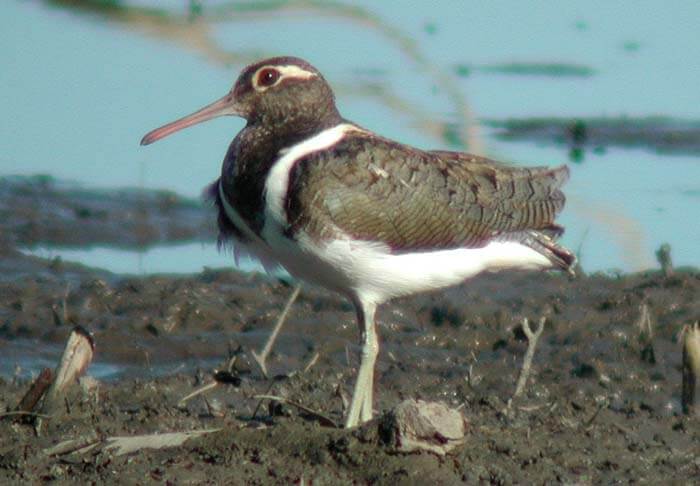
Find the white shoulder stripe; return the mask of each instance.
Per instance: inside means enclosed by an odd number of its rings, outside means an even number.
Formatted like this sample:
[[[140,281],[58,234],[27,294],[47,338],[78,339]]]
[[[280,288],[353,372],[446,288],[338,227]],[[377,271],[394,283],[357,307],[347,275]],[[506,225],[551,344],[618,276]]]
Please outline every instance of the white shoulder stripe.
[[[331,147],[340,141],[349,131],[360,131],[360,127],[350,124],[339,124],[295,145],[281,150],[280,153],[281,157],[274,163],[268,174],[265,186],[265,226],[273,222],[281,226],[285,226],[287,222],[284,207],[284,203],[288,190],[290,173],[296,162],[312,153]]]

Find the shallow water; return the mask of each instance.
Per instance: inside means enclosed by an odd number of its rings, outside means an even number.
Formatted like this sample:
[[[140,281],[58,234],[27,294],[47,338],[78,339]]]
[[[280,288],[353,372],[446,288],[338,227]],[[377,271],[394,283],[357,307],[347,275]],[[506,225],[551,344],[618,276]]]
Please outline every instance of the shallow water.
[[[233,264],[233,256],[226,252],[219,251],[215,243],[199,243],[189,243],[157,246],[140,250],[126,250],[105,246],[100,246],[85,248],[36,247],[24,249],[23,253],[44,258],[60,258],[66,261],[76,261],[95,268],[101,268],[110,272],[122,274],[187,274],[200,272],[204,267],[211,268],[218,268],[229,267]],[[266,270],[256,261],[242,257],[238,265],[239,270],[264,272]]]
[[[587,3],[559,2],[556,9],[512,2],[494,4],[487,2],[417,4],[408,10],[396,2],[364,2],[356,9],[328,9],[322,12],[296,9],[244,12],[211,24],[203,37],[197,37],[201,24],[184,25],[195,39],[209,39],[208,49],[152,26],[35,2],[3,2],[0,8],[0,30],[5,41],[0,49],[6,61],[0,76],[4,91],[0,146],[0,175],[45,173],[94,187],[138,186],[171,189],[192,198],[217,175],[227,144],[244,123],[240,120],[220,120],[180,133],[150,148],[137,146],[144,132],[202,106],[227,91],[246,60],[271,54],[292,53],[313,61],[336,88],[340,108],[347,117],[388,136],[422,147],[456,148],[438,127],[445,122],[459,126],[465,119],[460,99],[465,99],[475,118],[497,119],[550,116],[562,117],[662,115],[681,119],[700,120],[696,86],[700,85],[700,47],[694,22],[700,13],[700,3],[684,2],[671,9],[652,2]],[[654,250],[663,242],[671,243],[675,264],[700,265],[697,249],[700,229],[687,219],[697,209],[700,175],[699,157],[662,155],[652,151],[611,147],[601,153],[587,153],[582,163],[572,164],[572,178],[566,190],[570,201],[561,219],[567,228],[564,244],[580,249],[584,270],[617,269],[630,271],[654,265]],[[177,250],[178,259],[163,257],[169,250],[112,254],[102,249],[64,253],[66,257],[109,268],[119,259],[119,272],[187,272],[220,262],[213,249],[195,244]],[[476,151],[519,164],[560,164],[569,161],[566,146],[501,141],[483,127]],[[551,76],[496,68],[509,63],[576,65],[591,70],[591,76]],[[136,6],[164,5],[171,14],[187,16],[179,1],[160,3],[141,1],[126,3]],[[205,15],[230,2],[213,2],[204,11]]]

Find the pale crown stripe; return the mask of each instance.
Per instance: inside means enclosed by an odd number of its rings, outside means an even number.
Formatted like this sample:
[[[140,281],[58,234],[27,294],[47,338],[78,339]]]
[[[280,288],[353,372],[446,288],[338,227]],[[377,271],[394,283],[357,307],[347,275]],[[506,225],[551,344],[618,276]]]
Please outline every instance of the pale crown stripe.
[[[298,66],[294,65],[285,65],[283,66],[276,66],[275,68],[282,74],[281,78],[288,77],[293,77],[301,79],[308,79],[317,76],[317,74],[311,71],[306,70]]]

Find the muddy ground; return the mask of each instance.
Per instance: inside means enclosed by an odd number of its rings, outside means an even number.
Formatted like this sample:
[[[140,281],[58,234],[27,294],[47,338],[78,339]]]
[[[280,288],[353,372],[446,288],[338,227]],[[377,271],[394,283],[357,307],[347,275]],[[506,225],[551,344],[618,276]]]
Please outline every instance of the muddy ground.
[[[79,324],[93,333],[97,354],[88,372],[99,384],[71,395],[62,417],[45,418],[41,427],[11,415],[0,421],[0,483],[54,480],[60,483],[285,484],[418,484],[562,482],[569,483],[690,483],[700,481],[700,420],[680,413],[681,353],[678,341],[682,326],[700,319],[700,271],[682,268],[669,277],[656,270],[630,275],[582,275],[573,280],[561,275],[519,272],[484,276],[455,289],[394,301],[379,311],[381,346],[377,369],[375,410],[378,416],[407,397],[441,401],[461,410],[470,425],[465,443],[443,458],[427,452],[407,454],[393,452],[374,422],[355,430],[342,430],[294,406],[254,398],[258,394],[282,396],[342,424],[344,398],[349,397],[358,363],[358,334],[350,304],[329,292],[309,286],[303,287],[268,364],[272,377],[265,380],[249,351],[259,350],[292,289],[288,282],[227,270],[208,270],[192,276],[121,276],[57,260],[46,260],[22,254],[15,247],[36,243],[79,243],[82,227],[86,242],[116,237],[115,244],[128,245],[145,237],[129,233],[130,198],[117,197],[105,208],[105,196],[91,198],[42,180],[66,209],[57,212],[58,202],[48,205],[51,218],[26,195],[38,181],[16,180],[0,188],[0,214],[8,215],[22,193],[26,196],[25,220],[2,217],[0,245],[0,412],[13,410],[42,366],[55,366],[71,328]],[[135,198],[145,227],[153,215],[154,227],[181,229],[146,233],[157,242],[210,233],[207,210],[171,198]],[[110,437],[219,428],[172,448],[146,449],[123,455],[98,447],[86,451],[46,454],[48,449],[70,438],[90,443]],[[525,317],[535,322],[542,316],[548,317],[525,392],[507,410],[527,345],[520,324]],[[241,383],[220,386],[181,405],[180,399],[211,380],[214,369],[224,369],[232,356],[238,356],[232,372]],[[637,325],[645,305],[653,326],[653,338],[645,342]],[[167,216],[184,212],[191,218],[186,231]],[[74,226],[61,232],[60,217]]]

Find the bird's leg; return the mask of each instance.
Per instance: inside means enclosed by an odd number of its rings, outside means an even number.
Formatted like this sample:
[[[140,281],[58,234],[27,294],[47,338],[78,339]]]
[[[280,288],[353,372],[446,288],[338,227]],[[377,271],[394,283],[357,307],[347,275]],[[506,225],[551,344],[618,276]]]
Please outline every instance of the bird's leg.
[[[376,358],[378,354],[378,339],[373,313],[371,317],[371,322],[367,328],[368,330],[364,333],[364,339],[362,353],[361,372],[365,366],[368,371],[366,373],[367,378],[364,387],[364,398],[360,413],[360,424],[371,420],[373,415],[373,399],[374,377]],[[367,355],[371,356],[371,360],[365,365],[364,360]]]
[[[268,379],[268,374],[266,366],[266,360],[271,350],[292,306],[298,296],[301,289],[301,283],[297,283],[292,293],[288,299],[281,313],[278,318],[276,323],[263,349],[259,354],[252,350],[251,353],[253,357],[259,366],[265,378]]]
[[[375,324],[376,303],[372,302],[367,302],[357,299],[354,304],[357,312],[358,324],[360,328],[362,349],[361,354],[361,361],[348,415],[346,419],[345,427],[350,428],[372,419],[374,369],[379,347]]]

